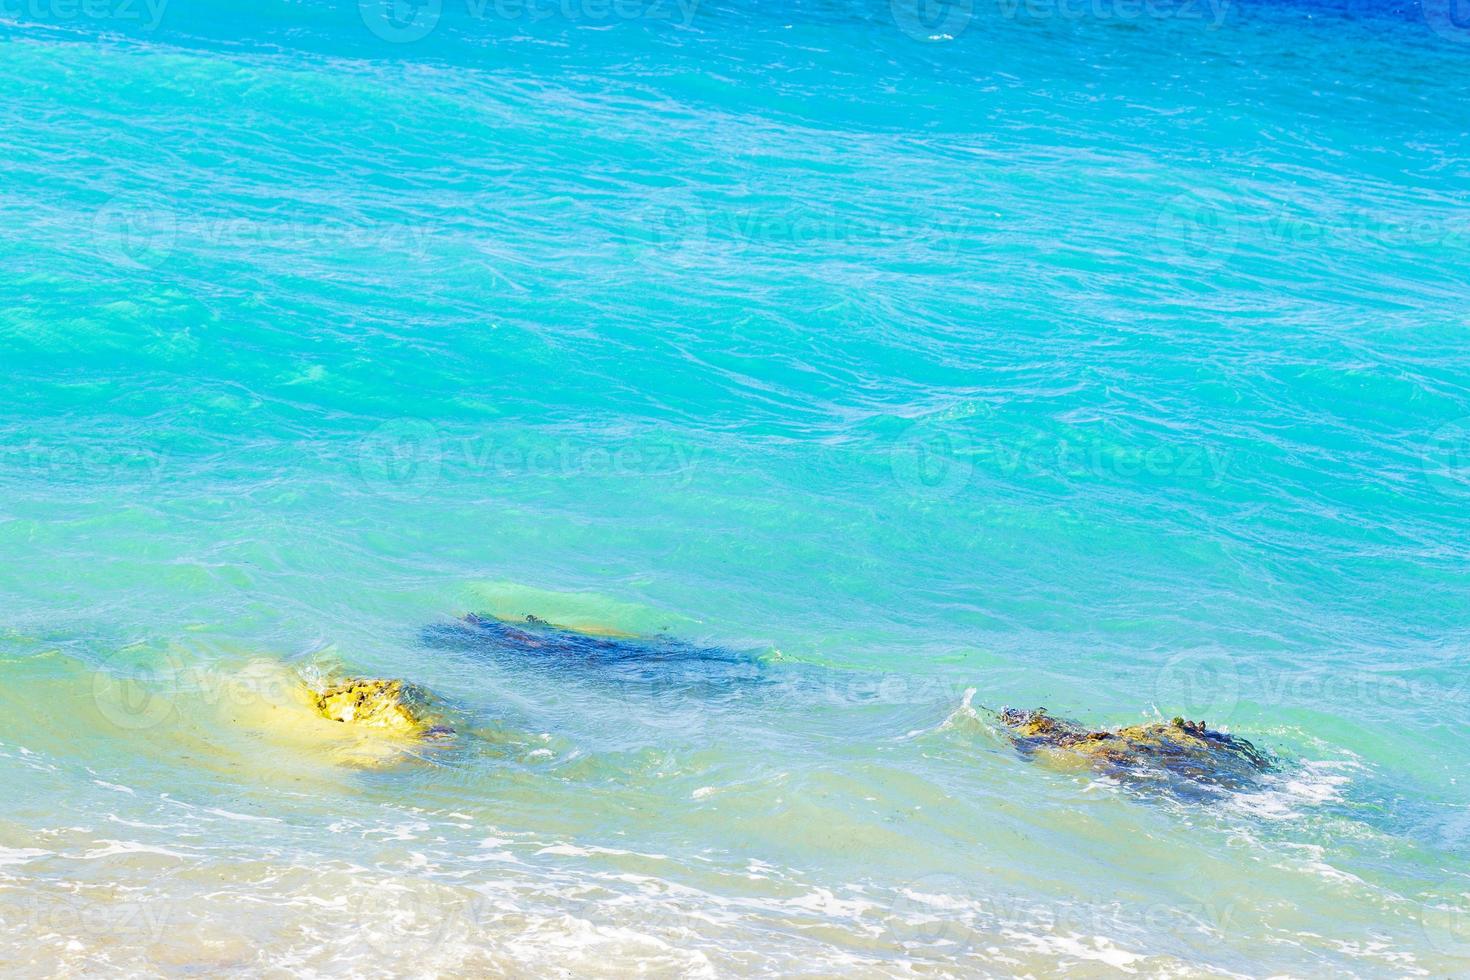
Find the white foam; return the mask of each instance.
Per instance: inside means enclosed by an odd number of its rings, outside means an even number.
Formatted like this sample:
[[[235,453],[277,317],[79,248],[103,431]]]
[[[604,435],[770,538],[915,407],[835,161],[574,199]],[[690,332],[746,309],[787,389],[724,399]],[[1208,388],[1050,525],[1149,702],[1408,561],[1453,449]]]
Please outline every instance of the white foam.
[[[130,795],[136,795],[134,790],[125,786],[111,783],[98,779],[93,779],[94,784],[100,787],[116,792],[124,793]]]
[[[139,842],[108,840],[97,841],[101,846],[85,852],[80,856],[85,859],[94,859],[122,854],[154,854],[181,859],[186,859],[190,856],[178,851]]]
[[[1305,809],[1341,800],[1345,788],[1352,780],[1351,771],[1362,768],[1360,764],[1349,760],[1332,761],[1306,761],[1293,771],[1263,780],[1263,788],[1255,792],[1239,792],[1229,797],[1228,806],[1256,817],[1277,820],[1290,820],[1302,816]]]
[[[49,855],[51,852],[45,850],[32,848],[11,848],[0,846],[0,866],[25,864],[35,858]]]

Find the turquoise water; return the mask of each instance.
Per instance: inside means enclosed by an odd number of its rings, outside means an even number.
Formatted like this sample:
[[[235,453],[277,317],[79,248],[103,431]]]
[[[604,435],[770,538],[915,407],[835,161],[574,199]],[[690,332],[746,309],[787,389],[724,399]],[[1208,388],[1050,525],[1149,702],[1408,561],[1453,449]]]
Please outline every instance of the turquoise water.
[[[0,268],[0,609],[0,951],[7,975],[202,973],[724,975],[1455,975],[1470,972],[1470,792],[1464,783],[1470,590],[1470,177],[1465,168],[1470,31],[1457,6],[1158,3],[571,2],[411,5],[26,0],[0,20]],[[1010,703],[1118,726],[1183,713],[1254,740],[1283,761],[1261,787],[1202,804],[1019,758],[984,711]],[[743,652],[783,678],[756,697],[517,669],[422,643],[423,627],[471,611],[685,639]],[[281,724],[301,686],[333,673],[406,678],[435,693],[460,735],[450,745],[387,756]]]

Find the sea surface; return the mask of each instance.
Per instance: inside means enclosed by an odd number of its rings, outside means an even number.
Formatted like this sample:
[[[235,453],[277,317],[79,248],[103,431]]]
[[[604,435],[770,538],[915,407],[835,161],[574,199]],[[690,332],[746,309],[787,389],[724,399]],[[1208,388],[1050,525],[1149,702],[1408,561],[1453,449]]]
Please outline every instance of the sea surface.
[[[13,0],[0,11],[0,967],[6,976],[741,976],[1466,976],[1470,966],[1470,14],[1460,0],[1403,5],[1249,0],[256,0]],[[1182,715],[1249,739],[1279,760],[1258,786],[1194,798],[1018,755],[991,712],[1010,704],[1111,727]],[[686,642],[725,657],[670,677],[498,659],[434,637],[470,612]],[[326,737],[302,720],[302,692],[345,676],[402,678],[429,692],[454,737],[420,745]]]

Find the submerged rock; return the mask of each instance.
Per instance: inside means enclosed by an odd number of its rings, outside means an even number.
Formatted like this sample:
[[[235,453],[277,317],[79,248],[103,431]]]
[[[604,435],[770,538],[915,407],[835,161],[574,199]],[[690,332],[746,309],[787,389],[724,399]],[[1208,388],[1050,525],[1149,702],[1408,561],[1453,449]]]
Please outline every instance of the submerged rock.
[[[1246,739],[1210,729],[1201,721],[1188,721],[1178,716],[1168,723],[1152,723],[1113,730],[1093,730],[1068,720],[1056,718],[1042,708],[1032,711],[1004,708],[998,716],[1017,748],[1028,756],[1042,750],[1081,760],[1111,774],[1142,779],[1176,776],[1197,783],[1235,789],[1250,785],[1260,775],[1274,768],[1269,756]]]
[[[553,624],[535,615],[527,615],[523,620],[513,621],[470,613],[450,624],[436,624],[425,628],[422,637],[427,646],[468,648],[483,653],[530,658],[545,663],[599,663],[628,661],[711,660],[729,661],[743,658],[727,650],[700,647],[665,636],[640,637],[609,631],[596,632],[584,629],[572,629]]]
[[[752,657],[723,648],[699,646],[667,636],[642,637],[616,633],[576,630],[556,625],[530,614],[524,620],[512,621],[470,613],[452,623],[428,625],[420,636],[425,646],[460,650],[515,666],[574,671],[594,669],[667,671],[670,666],[695,665],[708,676],[719,674],[721,668],[751,670],[756,665]]]
[[[618,697],[633,717],[655,727],[704,729],[706,712],[755,697],[786,675],[768,669],[769,665],[761,656],[724,647],[700,645],[667,635],[636,636],[605,630],[572,629],[532,615],[514,621],[471,613],[451,622],[430,624],[420,631],[422,645],[493,668],[493,683],[517,683],[523,677],[555,678],[582,689]]]
[[[421,692],[400,680],[352,679],[318,692],[314,700],[317,711],[328,720],[405,736],[438,737],[453,734],[452,730],[440,725],[431,724],[426,718],[425,699]]]

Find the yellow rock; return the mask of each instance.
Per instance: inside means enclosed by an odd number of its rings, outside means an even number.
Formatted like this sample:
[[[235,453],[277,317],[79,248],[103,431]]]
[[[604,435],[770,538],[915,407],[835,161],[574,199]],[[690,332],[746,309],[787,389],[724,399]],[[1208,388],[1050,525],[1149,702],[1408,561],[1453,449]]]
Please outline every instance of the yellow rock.
[[[424,734],[429,728],[409,703],[410,698],[400,680],[354,679],[332,687],[318,694],[315,700],[317,710],[328,720],[404,735]]]
[[[277,662],[261,659],[227,675],[231,685],[228,694],[212,699],[227,713],[228,729],[255,739],[259,750],[269,749],[301,761],[314,758],[354,767],[377,767],[420,756],[427,740],[438,740],[454,734],[435,717],[429,697],[413,685],[400,680],[345,678],[322,685]],[[286,763],[275,761],[277,769]]]

